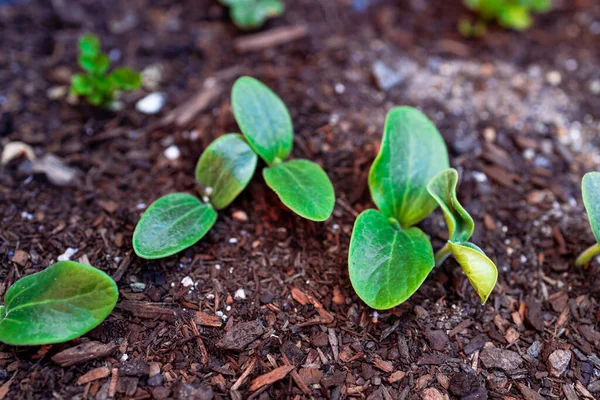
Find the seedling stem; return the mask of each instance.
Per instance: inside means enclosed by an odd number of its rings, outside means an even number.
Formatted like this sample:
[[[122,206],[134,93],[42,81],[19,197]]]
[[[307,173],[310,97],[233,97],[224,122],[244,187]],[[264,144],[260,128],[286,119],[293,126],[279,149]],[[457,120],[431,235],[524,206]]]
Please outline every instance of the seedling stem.
[[[578,257],[575,262],[576,266],[581,267],[588,263],[593,257],[600,253],[600,244],[596,243],[581,253]]]
[[[435,261],[435,266],[438,267],[452,254],[452,252],[450,248],[448,243],[446,243],[441,249],[437,251],[434,257]]]

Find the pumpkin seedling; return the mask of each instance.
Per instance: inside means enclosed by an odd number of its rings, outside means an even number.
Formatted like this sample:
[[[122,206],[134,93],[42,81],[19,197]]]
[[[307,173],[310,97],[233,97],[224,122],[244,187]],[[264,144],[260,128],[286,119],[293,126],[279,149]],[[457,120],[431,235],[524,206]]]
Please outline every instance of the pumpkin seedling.
[[[110,314],[118,299],[118,291],[115,282],[103,272],[90,266],[70,261],[61,261],[42,271],[20,279],[8,289],[4,298],[4,305],[0,307],[0,341],[10,345],[42,345],[69,341],[86,333],[98,325]]]
[[[440,200],[452,199],[452,195],[444,191],[439,197],[437,187],[442,186],[442,178],[450,171],[447,150],[441,136],[431,121],[422,112],[410,107],[396,107],[387,114],[380,151],[371,168],[369,175],[369,186],[372,197],[379,210],[367,210],[360,214],[355,223],[351,237],[348,263],[351,282],[357,294],[369,306],[376,309],[389,309],[407,300],[421,285],[436,264],[432,246],[427,236],[415,225],[427,217],[437,207]],[[451,201],[443,204],[453,210],[458,206],[464,212],[459,214],[460,225],[453,220],[453,249],[458,260],[468,274],[476,274],[480,269],[473,263],[482,262],[482,258],[471,255],[471,251],[476,251],[474,246],[465,242],[471,235],[473,222],[459,204]],[[434,178],[434,194],[430,194],[432,186],[427,187]],[[478,281],[478,277],[468,276],[471,281]]]
[[[201,239],[213,226],[217,217],[217,211],[227,207],[241,192],[247,185],[252,177],[257,163],[257,156],[240,134],[226,134],[212,142],[205,150],[199,159],[196,169],[196,179],[200,187],[201,200],[195,196],[185,193],[173,193],[160,198],[150,205],[136,226],[133,236],[133,248],[137,255],[146,259],[156,259],[169,256],[191,246]]]
[[[582,267],[586,264],[595,256],[600,253],[600,172],[590,172],[585,174],[582,181],[582,195],[585,208],[588,214],[590,225],[596,241],[596,243],[591,246],[579,255],[575,262],[576,266]]]
[[[335,202],[334,189],[326,173],[316,164],[310,161],[301,159],[286,161],[292,149],[293,135],[293,128],[289,111],[283,102],[274,92],[261,82],[251,77],[241,77],[235,83],[232,90],[232,108],[237,123],[252,149],[269,165],[263,171],[263,176],[268,186],[276,192],[283,204],[300,216],[313,221],[324,221],[331,215]]]
[[[95,106],[100,106],[108,108],[114,105],[117,91],[132,91],[138,89],[141,85],[141,73],[135,72],[128,68],[118,68],[109,73],[110,61],[109,57],[101,51],[100,44],[98,37],[90,34],[86,34],[81,37],[78,42],[79,52],[78,62],[81,67],[86,73],[77,74],[72,77],[71,86],[71,92],[76,95],[85,97],[89,103]]]
[[[247,30],[260,28],[267,20],[281,15],[284,11],[285,6],[282,0],[219,0],[222,4],[229,7],[231,19],[238,28]]]
[[[474,24],[465,19],[461,20],[459,24],[459,29],[460,33],[467,37],[481,37],[485,32],[487,22],[495,21],[502,27],[515,30],[523,30],[529,28],[532,23],[531,13],[544,13],[550,10],[551,4],[551,0],[464,0],[465,6],[478,14],[478,21]]]
[[[482,303],[486,302],[496,283],[498,273],[495,265],[480,248],[468,241],[473,233],[474,229],[474,223],[471,217],[458,201],[456,191],[458,180],[458,172],[451,168],[437,174],[428,185],[428,190],[430,194],[439,204],[444,214],[449,232],[449,239],[446,245],[436,253],[435,258],[436,267],[440,265],[451,253],[467,275],[471,284],[481,298]]]

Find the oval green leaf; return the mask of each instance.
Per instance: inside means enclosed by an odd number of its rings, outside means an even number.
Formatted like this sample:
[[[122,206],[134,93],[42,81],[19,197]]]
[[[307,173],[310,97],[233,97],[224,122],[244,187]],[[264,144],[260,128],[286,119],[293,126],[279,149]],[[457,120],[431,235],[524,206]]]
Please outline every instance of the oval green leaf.
[[[105,273],[93,267],[70,261],[61,261],[42,271],[20,279],[6,291],[4,306],[0,307],[0,341],[12,345],[42,345],[69,341],[86,333],[98,325],[110,314],[118,299],[118,290],[114,281]]]
[[[437,206],[436,201],[428,193],[427,186],[431,179],[439,172],[449,167],[448,154],[444,141],[432,122],[421,112],[411,107],[398,107],[393,109],[387,114],[382,142],[380,151],[371,168],[369,175],[369,185],[372,197],[378,208],[388,217],[396,218],[404,228],[412,226],[428,216]]]
[[[255,170],[258,157],[240,134],[227,134],[212,142],[205,150],[198,161],[196,168],[196,179],[203,187],[200,191],[203,195],[208,196],[217,210],[225,208],[238,196],[251,180]]]
[[[257,1],[249,2],[237,1],[230,5],[230,14],[232,19],[236,26],[242,29],[255,29],[260,27],[265,23],[267,19],[281,15],[285,9],[282,0],[259,0]]]
[[[429,193],[437,202],[440,206],[444,214],[448,228],[450,240],[454,242],[466,242],[472,235],[474,228],[474,223],[472,218],[459,202],[456,195],[456,189],[458,181],[458,173],[455,169],[450,168],[436,175],[429,184],[427,188]]]
[[[582,195],[585,208],[588,214],[589,221],[594,235],[598,243],[600,243],[600,172],[589,172],[584,175],[582,182]]]
[[[325,221],[331,214],[335,204],[335,195],[333,186],[326,173],[316,164],[310,161],[300,159],[281,163],[263,170],[263,176],[268,186],[276,192],[283,204],[302,217],[314,221]]]
[[[454,243],[449,241],[448,243],[453,255],[467,276],[471,284],[480,297],[482,304],[486,302],[494,287],[497,281],[498,273],[495,264],[485,254],[479,247],[471,243]]]
[[[150,205],[136,226],[133,236],[133,247],[137,255],[146,259],[156,259],[166,257],[174,254],[193,245],[203,237],[215,223],[217,214],[211,205],[203,203],[196,197],[186,193],[173,193],[160,198]]]
[[[422,284],[434,266],[434,259],[432,247],[426,235],[417,228],[411,228],[404,230],[394,227],[385,215],[378,211],[370,209],[360,214],[355,223],[350,244],[348,265],[351,283],[358,296],[369,306],[376,309],[389,309],[407,300]]]
[[[140,73],[125,67],[121,67],[114,70],[110,75],[110,79],[114,85],[118,88],[122,90],[129,91],[133,91],[137,89],[141,86],[142,81]]]
[[[291,118],[287,108],[283,102],[274,92],[261,82],[251,77],[241,77],[234,83],[232,91],[232,107],[235,118],[242,132],[255,152],[269,165],[273,164],[276,159],[285,160],[291,152],[293,139],[293,128]]]

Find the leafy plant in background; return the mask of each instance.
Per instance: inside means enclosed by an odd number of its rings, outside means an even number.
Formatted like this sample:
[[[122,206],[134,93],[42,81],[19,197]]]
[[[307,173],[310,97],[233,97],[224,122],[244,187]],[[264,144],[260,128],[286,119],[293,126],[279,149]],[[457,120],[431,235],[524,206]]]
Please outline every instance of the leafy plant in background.
[[[253,78],[241,77],[235,83],[232,90],[232,106],[234,115],[245,138],[237,134],[227,134],[211,143],[199,159],[196,170],[196,177],[203,200],[186,193],[169,194],[155,201],[146,211],[136,227],[133,237],[133,246],[136,254],[147,259],[155,259],[172,255],[192,245],[202,238],[215,223],[217,216],[216,211],[227,207],[247,185],[252,177],[257,163],[257,153],[269,165],[262,172],[268,186],[274,190],[285,205],[302,217],[316,221],[323,221],[331,215],[335,202],[334,188],[325,172],[316,164],[307,160],[297,160],[285,161],[292,149],[293,129],[290,115],[283,101],[265,85]]]
[[[487,23],[494,21],[505,28],[517,30],[524,30],[531,26],[532,22],[531,13],[544,13],[550,10],[551,4],[551,0],[463,0],[466,7],[478,14],[478,20],[474,24],[466,18],[459,22],[459,30],[461,34],[467,37],[482,37],[486,30]]]
[[[109,74],[110,61],[108,56],[101,51],[100,44],[98,37],[90,34],[86,34],[81,37],[78,42],[79,52],[78,63],[87,73],[76,74],[72,77],[71,86],[71,92],[76,95],[85,97],[90,104],[108,108],[113,105],[118,91],[132,91],[138,89],[141,85],[141,74],[125,67],[117,68]]]
[[[223,4],[229,7],[230,11],[230,16],[235,25],[241,29],[247,30],[260,28],[267,20],[281,15],[284,11],[285,7],[282,0],[218,0]]]
[[[600,172],[590,172],[585,174],[582,181],[582,194],[584,205],[588,214],[589,221],[596,241],[596,243],[591,246],[579,255],[576,261],[576,266],[583,266],[589,262],[593,257],[600,253]]]
[[[118,290],[114,281],[102,271],[90,266],[70,261],[61,261],[42,271],[23,278],[14,283],[7,291],[4,300],[4,305],[0,307],[0,341],[12,345],[39,345],[63,342],[79,337],[97,326],[110,314],[118,299]]]
[[[443,186],[442,178],[447,178],[449,164],[447,150],[440,134],[430,120],[422,112],[410,107],[397,107],[388,112],[380,151],[371,168],[369,176],[369,186],[372,197],[379,210],[367,210],[360,214],[355,223],[352,234],[349,253],[349,273],[352,285],[359,296],[366,304],[375,309],[389,309],[405,301],[419,288],[436,263],[431,244],[427,236],[415,225],[427,217],[437,206],[440,200],[451,212],[456,209],[455,195],[443,191],[438,199],[429,194],[428,185],[435,176],[432,188],[437,193]],[[471,249],[472,245],[464,243],[472,233],[462,224],[454,223],[450,237],[457,246],[452,249],[463,269],[478,292],[487,291],[481,301],[486,300],[495,282],[486,281],[486,290],[478,277],[481,268],[477,263],[481,261],[462,248]],[[472,222],[461,206],[459,216],[464,219],[466,215]],[[459,232],[458,238],[452,235]],[[443,258],[444,251],[438,258]]]

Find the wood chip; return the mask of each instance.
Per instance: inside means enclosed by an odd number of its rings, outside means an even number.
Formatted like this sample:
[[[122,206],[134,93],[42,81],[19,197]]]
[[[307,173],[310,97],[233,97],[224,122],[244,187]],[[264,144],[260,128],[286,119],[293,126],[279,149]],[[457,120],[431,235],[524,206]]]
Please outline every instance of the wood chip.
[[[111,372],[112,374],[109,386],[109,390],[108,395],[111,399],[115,396],[117,388],[118,378],[118,369],[113,367]]]
[[[24,267],[26,266],[29,259],[29,255],[28,253],[24,251],[19,249],[20,250],[16,250],[13,256],[10,261]]]
[[[116,344],[108,343],[110,344],[104,344],[100,342],[93,341],[91,342],[83,343],[74,347],[65,350],[54,355],[51,359],[62,367],[66,367],[77,364],[106,357],[115,351],[119,346]]]
[[[267,385],[269,385],[282,379],[288,375],[295,367],[290,365],[277,368],[270,372],[260,376],[253,380],[250,387],[250,391],[255,391]]]
[[[256,358],[253,358],[251,362],[231,388],[231,391],[237,391],[241,386],[244,382],[245,380],[251,373],[257,360]]]
[[[519,337],[520,336],[518,331],[515,328],[511,327],[506,331],[505,336],[504,336],[508,343],[511,344],[515,342]]]
[[[89,371],[85,374],[79,377],[77,381],[77,385],[82,385],[100,379],[105,378],[109,376],[111,372],[108,367],[99,367]]]
[[[6,396],[8,393],[10,389],[10,387],[14,378],[14,376],[6,382],[1,386],[0,387],[0,400],[3,400]]]
[[[234,42],[234,46],[237,51],[243,53],[247,52],[258,51],[288,43],[305,37],[308,33],[308,27],[304,25],[295,25],[297,26],[275,28],[270,30],[254,34],[246,35],[235,40]]]
[[[389,384],[390,383],[394,383],[403,379],[406,375],[406,373],[402,371],[397,371],[393,373],[392,373],[388,379]]]
[[[382,360],[381,358],[375,358],[373,362],[373,365],[377,368],[385,372],[389,373],[393,371],[394,369],[393,365],[391,362]]]
[[[222,319],[218,316],[207,313],[201,311],[197,311],[194,316],[194,322],[199,325],[203,326],[218,327],[222,327]]]
[[[169,306],[163,305],[159,303],[153,303],[129,300],[124,300],[116,304],[116,307],[127,311],[137,317],[145,319],[157,319],[168,321],[173,321],[177,318],[178,311]]]
[[[448,337],[452,337],[458,334],[469,327],[473,324],[473,320],[466,319],[462,321],[455,327],[448,332]]]
[[[204,88],[188,101],[178,106],[166,115],[160,122],[161,126],[169,125],[174,123],[178,127],[184,127],[189,125],[196,117],[200,113],[206,109],[215,101],[222,91],[221,85],[215,84],[214,85]]]

